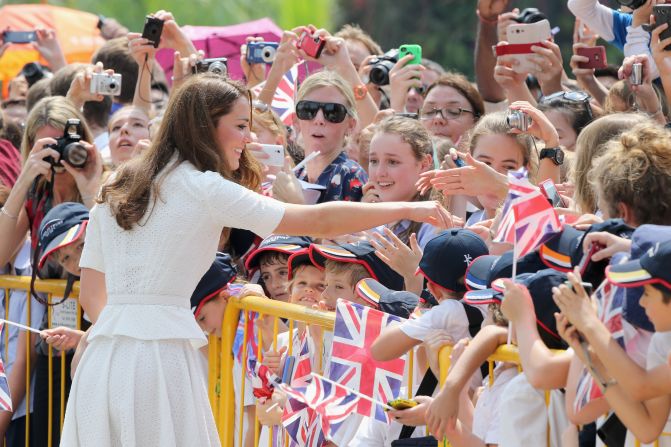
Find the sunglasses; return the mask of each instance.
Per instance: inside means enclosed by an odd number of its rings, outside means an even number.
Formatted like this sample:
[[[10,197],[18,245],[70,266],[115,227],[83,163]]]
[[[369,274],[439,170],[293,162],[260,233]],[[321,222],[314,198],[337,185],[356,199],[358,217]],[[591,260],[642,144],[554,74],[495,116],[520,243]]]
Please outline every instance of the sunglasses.
[[[557,104],[554,103],[561,103],[562,101],[566,103],[582,104],[589,116],[590,120],[593,118],[593,112],[591,108],[590,101],[592,99],[590,95],[583,91],[560,91],[540,98],[538,102],[539,105],[552,106]]]
[[[348,110],[344,105],[336,103],[327,103],[312,101],[299,101],[296,105],[296,116],[301,120],[313,120],[321,108],[324,117],[328,122],[335,123],[342,123],[349,114]]]

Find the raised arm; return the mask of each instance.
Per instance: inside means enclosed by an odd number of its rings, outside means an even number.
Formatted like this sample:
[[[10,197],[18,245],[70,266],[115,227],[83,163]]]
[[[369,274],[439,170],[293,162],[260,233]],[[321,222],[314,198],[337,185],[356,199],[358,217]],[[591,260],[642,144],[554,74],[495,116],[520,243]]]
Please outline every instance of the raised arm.
[[[571,12],[591,29],[605,40],[610,42],[616,38],[613,32],[613,15],[614,11],[606,6],[602,5],[596,0],[568,0],[568,7]]]
[[[500,102],[506,99],[505,93],[498,83],[494,80],[494,72],[497,61],[497,59],[491,48],[496,45],[498,40],[497,29],[498,16],[507,9],[509,0],[479,0],[478,5],[477,13],[479,18],[476,36],[476,42],[474,58],[476,82],[478,89],[484,100],[493,103]]]

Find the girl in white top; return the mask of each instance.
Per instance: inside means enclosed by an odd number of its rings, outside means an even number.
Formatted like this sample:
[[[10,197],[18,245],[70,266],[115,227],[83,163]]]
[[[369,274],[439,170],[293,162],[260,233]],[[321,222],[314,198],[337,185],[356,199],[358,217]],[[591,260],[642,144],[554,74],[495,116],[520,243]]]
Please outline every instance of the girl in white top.
[[[207,343],[190,310],[189,297],[213,259],[223,227],[244,228],[266,237],[272,232],[323,237],[358,231],[391,221],[408,218],[437,224],[450,219],[445,210],[433,202],[373,204],[333,203],[316,206],[288,205],[258,194],[240,184],[259,186],[259,167],[245,148],[250,141],[250,104],[247,90],[241,85],[210,73],[192,77],[173,93],[157,135],[149,150],[122,166],[112,181],[103,187],[97,205],[91,211],[82,262],[80,302],[94,324],[78,349],[88,344],[74,377],[67,408],[61,446],[123,446],[146,445],[177,446],[215,446],[220,444],[209,402],[197,349]]]

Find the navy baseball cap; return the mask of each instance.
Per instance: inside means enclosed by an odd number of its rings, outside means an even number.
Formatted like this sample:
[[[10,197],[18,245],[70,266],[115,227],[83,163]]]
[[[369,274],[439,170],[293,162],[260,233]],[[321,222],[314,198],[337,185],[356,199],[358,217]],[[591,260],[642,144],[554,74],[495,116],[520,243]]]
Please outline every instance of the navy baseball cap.
[[[254,233],[248,230],[233,228],[231,231],[229,239],[229,247],[231,254],[237,258],[243,259],[247,256],[258,246],[262,239]]]
[[[452,292],[463,292],[467,290],[464,283],[459,281],[465,276],[467,269],[473,260],[489,253],[485,242],[475,233],[466,229],[456,228],[442,232],[426,244],[423,255],[420,261],[418,270],[428,281]]]
[[[419,303],[419,297],[411,292],[391,290],[372,278],[366,278],[359,281],[355,288],[355,292],[359,298],[370,304],[370,306],[380,310],[383,312],[403,318],[408,319]]]
[[[81,237],[85,230],[89,220],[89,210],[82,203],[66,202],[53,207],[44,217],[39,227],[38,234],[38,238],[41,255],[38,265],[38,269],[41,269],[48,258],[53,252],[76,241]]]
[[[644,254],[658,242],[671,240],[671,226],[667,226],[646,224],[637,228],[632,235],[632,242],[630,256],[624,262],[641,258]],[[643,287],[634,287],[622,288],[618,287],[615,293],[619,295],[623,295],[623,317],[630,323],[642,329],[652,332],[654,332],[654,326],[647,316],[644,309],[640,305],[639,301],[643,293]],[[612,265],[617,264],[612,261]]]
[[[233,264],[230,256],[226,253],[218,252],[215,257],[214,261],[209,269],[200,280],[190,299],[191,309],[196,317],[205,303],[214,298],[233,281],[235,280],[237,272]]]
[[[671,293],[671,256],[671,240],[666,240],[666,242],[657,242],[639,259],[616,265],[609,266],[606,271],[607,277],[610,282],[621,287],[639,287],[648,284],[652,285],[664,292]]]
[[[311,261],[308,248],[303,248],[291,254],[288,260],[288,279],[291,280],[292,279],[297,268],[302,265],[313,265],[312,261]]]
[[[331,260],[346,263],[355,263],[363,266],[371,276],[385,286],[393,290],[402,290],[404,286],[404,278],[380,259],[375,253],[375,248],[368,242],[361,241],[361,242],[334,245],[326,245],[312,244],[309,250],[310,258],[315,266],[324,269],[326,260]]]
[[[253,270],[259,267],[260,255],[267,252],[277,252],[289,256],[296,252],[308,247],[312,243],[312,239],[305,237],[301,237],[282,235],[271,235],[263,240],[260,244],[257,249],[252,252],[247,258],[245,265],[247,270]]]
[[[466,287],[469,291],[476,290],[482,290],[490,287],[493,281],[499,278],[509,278],[512,276],[514,252],[510,250],[499,256],[495,255],[484,255],[477,258],[471,263],[467,269],[465,279]],[[517,260],[517,274],[528,273],[534,273],[545,268],[537,254],[532,252]]]
[[[559,286],[567,281],[567,274],[551,269],[546,269],[533,273],[520,274],[516,278],[516,282],[527,287],[533,302],[536,315],[536,321],[541,338],[549,349],[567,349],[567,345],[558,334],[554,312],[560,312],[552,297],[552,289]],[[501,303],[505,289],[503,283],[504,278],[499,278],[493,282],[491,289],[470,291],[465,294],[463,301],[471,305],[480,305],[494,303]]]

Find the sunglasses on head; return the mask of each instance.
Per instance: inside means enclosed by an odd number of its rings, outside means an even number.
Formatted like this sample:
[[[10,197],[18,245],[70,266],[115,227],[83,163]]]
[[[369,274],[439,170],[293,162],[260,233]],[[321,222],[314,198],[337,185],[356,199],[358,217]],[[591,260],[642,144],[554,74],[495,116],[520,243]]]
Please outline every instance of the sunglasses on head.
[[[349,113],[347,108],[344,105],[336,103],[327,103],[312,101],[307,101],[303,100],[298,102],[296,105],[296,114],[299,120],[313,120],[316,116],[319,110],[321,109],[326,120],[332,123],[342,123]]]

